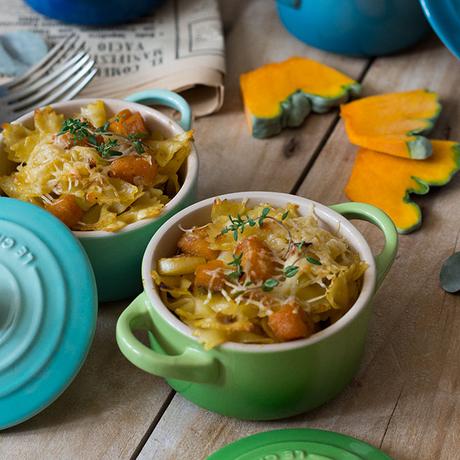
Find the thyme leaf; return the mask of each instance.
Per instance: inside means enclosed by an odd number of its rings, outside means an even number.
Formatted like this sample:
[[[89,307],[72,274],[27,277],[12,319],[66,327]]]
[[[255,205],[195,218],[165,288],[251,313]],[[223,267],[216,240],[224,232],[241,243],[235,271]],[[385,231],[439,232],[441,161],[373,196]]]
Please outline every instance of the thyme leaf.
[[[233,260],[227,264],[235,267],[235,270],[228,275],[229,277],[238,279],[243,274],[242,265],[241,267],[242,254],[238,255],[233,254]]]
[[[312,264],[317,265],[322,265],[322,264],[319,260],[315,258],[310,256],[306,256],[306,260]]]
[[[298,273],[299,269],[299,267],[295,265],[292,265],[285,267],[284,272],[285,273],[283,273],[286,278],[290,278],[294,276]]]
[[[262,290],[266,292],[273,290],[273,288],[279,285],[279,281],[278,280],[273,278],[268,278],[270,279],[265,280],[262,286]]]

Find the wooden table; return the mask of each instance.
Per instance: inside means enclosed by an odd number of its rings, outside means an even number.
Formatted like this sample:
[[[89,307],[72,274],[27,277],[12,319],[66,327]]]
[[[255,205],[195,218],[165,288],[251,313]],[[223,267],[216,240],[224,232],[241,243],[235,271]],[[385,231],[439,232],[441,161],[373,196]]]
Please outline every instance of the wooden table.
[[[442,262],[453,252],[460,249],[460,174],[446,187],[416,201],[423,207],[424,221],[422,229],[411,235],[401,237],[397,261],[377,296],[364,360],[359,373],[347,389],[334,400],[315,411],[291,419],[271,422],[245,422],[220,416],[198,408],[175,393],[163,380],[140,371],[123,358],[115,343],[114,334],[117,317],[128,303],[101,305],[96,336],[87,361],[74,382],[53,405],[29,421],[0,434],[0,459],[103,459],[134,458],[162,460],[184,459],[200,460],[227,443],[256,432],[289,427],[314,427],[352,435],[379,447],[398,460],[452,460],[460,458],[460,297],[446,294],[439,287],[438,275]],[[427,87],[440,93],[444,108],[433,137],[460,139],[460,65],[434,36],[402,55],[368,60],[340,57],[310,48],[289,35],[278,21],[273,0],[222,2],[227,44],[228,74],[224,107],[217,115],[195,121],[196,145],[201,159],[200,197],[245,190],[272,190],[294,193],[328,204],[344,201],[343,189],[354,161],[355,147],[349,144],[336,111],[323,115],[311,115],[300,129],[287,130],[270,140],[254,140],[248,134],[239,93],[238,77],[240,73],[270,61],[283,59],[293,55],[305,55],[334,66],[362,82],[365,94]],[[359,225],[376,250],[381,246],[381,236],[367,225]]]

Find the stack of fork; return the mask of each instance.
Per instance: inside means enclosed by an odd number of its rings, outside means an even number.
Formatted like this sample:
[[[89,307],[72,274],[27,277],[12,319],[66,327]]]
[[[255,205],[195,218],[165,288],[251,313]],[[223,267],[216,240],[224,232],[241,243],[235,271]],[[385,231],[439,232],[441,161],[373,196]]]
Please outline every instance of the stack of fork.
[[[97,72],[94,60],[83,50],[81,46],[77,46],[78,37],[72,34],[55,45],[46,56],[22,75],[0,86],[0,123],[9,122],[17,118],[23,114],[37,107],[41,107],[55,102],[69,100],[76,96],[91,80]]]

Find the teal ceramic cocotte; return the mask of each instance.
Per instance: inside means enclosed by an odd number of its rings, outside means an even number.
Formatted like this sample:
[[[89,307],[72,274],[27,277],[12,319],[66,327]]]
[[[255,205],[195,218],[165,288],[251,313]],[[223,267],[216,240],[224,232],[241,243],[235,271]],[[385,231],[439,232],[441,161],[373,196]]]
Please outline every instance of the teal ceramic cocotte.
[[[312,46],[335,53],[358,56],[379,56],[394,53],[417,43],[430,29],[422,10],[419,0],[277,0],[278,14],[286,29],[299,39]]]
[[[184,397],[202,407],[227,416],[255,420],[284,418],[310,410],[333,398],[348,384],[357,371],[361,360],[375,293],[393,262],[397,251],[397,235],[395,227],[387,215],[373,206],[357,203],[346,203],[328,207],[297,196],[271,192],[243,192],[221,196],[222,199],[238,200],[249,199],[249,205],[269,203],[275,206],[284,206],[288,203],[298,204],[300,213],[309,213],[313,205],[317,217],[330,229],[340,233],[368,264],[361,293],[353,307],[336,323],[306,339],[267,345],[232,343],[224,344],[206,352],[187,326],[178,319],[162,302],[150,275],[158,259],[175,253],[177,242],[184,228],[202,225],[210,221],[210,212],[214,197],[192,205],[169,219],[154,235],[145,252],[142,267],[144,290],[122,314],[118,320],[116,334],[118,344],[122,352],[133,364],[147,372],[166,378],[169,384]],[[375,259],[364,238],[348,219],[358,219],[368,221],[380,228],[385,238],[384,250]],[[141,329],[147,330],[150,338],[150,347],[144,346],[132,332]]]
[[[143,220],[129,225],[115,233],[100,231],[77,231],[73,232],[88,254],[96,278],[99,301],[113,301],[135,296],[142,291],[142,284],[139,275],[144,250],[154,232],[172,215],[192,203],[196,201],[196,192],[198,172],[198,156],[193,145],[192,150],[180,172],[182,182],[180,190],[164,208],[160,216],[156,218]],[[186,101],[180,96],[170,91],[157,89],[144,91],[130,95],[126,100],[103,99],[108,113],[116,113],[125,108],[140,112],[150,130],[160,131],[165,137],[171,137],[191,128],[191,110]],[[78,99],[70,101],[53,104],[53,108],[67,116],[78,113],[81,107],[95,101],[95,99]],[[181,118],[178,123],[157,110],[135,102],[141,102],[167,106],[179,111]],[[14,121],[27,125],[33,121],[33,111]]]

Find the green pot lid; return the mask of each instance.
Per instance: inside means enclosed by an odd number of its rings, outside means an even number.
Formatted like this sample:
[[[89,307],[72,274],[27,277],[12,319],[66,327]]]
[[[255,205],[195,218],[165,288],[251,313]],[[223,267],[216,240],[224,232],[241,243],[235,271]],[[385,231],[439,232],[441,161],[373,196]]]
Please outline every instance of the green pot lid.
[[[373,446],[351,437],[333,432],[313,429],[285,429],[260,433],[242,439],[228,445],[211,455],[207,460],[391,460],[391,458]]]
[[[0,197],[0,430],[15,425],[33,416],[54,401],[72,381],[84,361],[94,334],[97,310],[96,288],[93,273],[86,255],[79,243],[70,230],[54,216],[37,206],[9,198]]]

